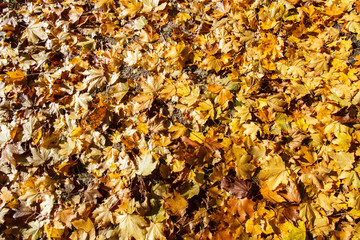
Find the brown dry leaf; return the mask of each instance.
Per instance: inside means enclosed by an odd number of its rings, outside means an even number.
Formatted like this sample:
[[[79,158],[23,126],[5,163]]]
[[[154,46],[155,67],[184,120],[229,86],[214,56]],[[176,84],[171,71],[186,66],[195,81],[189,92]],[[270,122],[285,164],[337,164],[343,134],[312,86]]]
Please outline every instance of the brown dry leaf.
[[[286,207],[285,207],[282,213],[286,219],[293,222],[294,223],[295,223],[299,220],[301,220],[300,216],[299,215],[298,207],[296,206],[288,206]]]
[[[243,180],[239,180],[235,178],[233,179],[225,178],[221,180],[221,187],[228,191],[232,194],[235,195],[236,198],[245,198],[249,196],[252,184],[249,182]]]
[[[200,146],[200,145],[199,143],[192,140],[185,136],[182,136],[181,138],[182,142],[186,143],[186,144],[195,148]]]
[[[100,108],[96,109],[88,114],[86,118],[83,120],[84,124],[90,128],[90,129],[94,129],[98,127],[102,122],[103,120],[106,116],[107,112],[107,108],[105,107],[98,107]]]
[[[96,202],[98,198],[99,198],[103,197],[101,193],[97,190],[99,190],[99,184],[97,183],[91,183],[88,187],[84,193],[86,201],[92,201]]]

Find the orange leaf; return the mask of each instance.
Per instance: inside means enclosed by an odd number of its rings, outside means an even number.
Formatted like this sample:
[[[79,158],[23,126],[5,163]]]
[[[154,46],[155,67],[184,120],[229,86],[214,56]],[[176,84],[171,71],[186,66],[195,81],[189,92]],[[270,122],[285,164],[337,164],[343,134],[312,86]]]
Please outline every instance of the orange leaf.
[[[300,1],[298,0],[285,0],[288,2],[294,5],[298,3]]]
[[[185,136],[182,136],[181,138],[182,142],[186,143],[186,144],[191,146],[194,147],[198,147],[199,145],[198,143],[192,140]]]
[[[340,15],[344,12],[345,8],[337,6],[335,3],[333,6],[329,7],[326,8],[326,12],[325,13],[330,16],[336,16]]]
[[[222,89],[217,98],[217,103],[222,106],[222,109],[226,109],[227,107],[227,103],[230,101],[232,101],[233,96],[230,92],[230,91],[226,89]]]
[[[212,85],[208,85],[207,91],[214,93],[218,93],[222,90],[222,86],[220,85],[214,84],[210,84]]]
[[[101,107],[95,110],[88,116],[86,120],[88,125],[89,125],[91,129],[95,129],[96,128],[101,124],[106,115],[107,111],[106,107]]]
[[[254,207],[256,204],[256,203],[249,199],[245,198],[243,199],[231,199],[228,201],[229,209],[229,213],[233,215],[237,214],[236,213],[240,216],[239,220],[241,221],[239,222],[244,222],[248,217],[251,218],[255,217],[254,216]]]
[[[353,58],[356,60],[358,61],[353,65],[355,66],[359,66],[360,64],[360,55],[357,55],[357,56]],[[360,4],[359,3],[359,5],[360,5]]]
[[[179,193],[175,192],[174,196],[175,196],[174,198],[170,198],[165,200],[167,208],[168,209],[169,209],[172,215],[180,216],[184,214],[187,207],[188,203],[185,198],[182,197]]]
[[[25,79],[25,73],[20,70],[17,70],[13,72],[7,72],[6,74],[9,76],[8,79],[9,80],[13,82],[19,82]]]
[[[264,199],[265,199],[273,203],[277,203],[286,202],[284,198],[276,193],[276,191],[272,191],[267,184],[263,183],[261,185],[260,192]]]

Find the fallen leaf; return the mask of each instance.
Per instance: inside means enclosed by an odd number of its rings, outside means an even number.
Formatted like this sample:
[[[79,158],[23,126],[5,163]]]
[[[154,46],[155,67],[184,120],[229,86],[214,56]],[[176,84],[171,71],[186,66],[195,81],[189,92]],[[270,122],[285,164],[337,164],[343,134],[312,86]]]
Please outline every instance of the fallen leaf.
[[[144,176],[148,176],[149,175],[154,171],[157,166],[157,161],[155,161],[154,163],[153,158],[151,153],[147,153],[144,157],[139,158],[138,162],[137,160],[138,166],[137,174]]]
[[[141,240],[141,239],[145,239],[146,233],[146,229],[144,228],[148,225],[145,219],[141,216],[133,214],[124,214],[126,215],[121,215],[117,216],[116,221],[118,225],[115,230],[114,232],[116,233],[120,240],[127,240],[133,238]]]
[[[288,179],[288,174],[286,170],[284,161],[282,159],[279,155],[274,155],[272,156],[267,158],[267,160],[263,166],[261,171],[259,172],[258,177],[261,180],[265,181],[271,190],[273,190],[282,183],[287,185]]]
[[[186,209],[188,205],[188,203],[185,198],[182,197],[179,193],[175,192],[173,198],[169,198],[165,200],[165,203],[170,212],[171,215],[180,216],[182,216],[185,212]]]
[[[232,215],[238,214],[239,216],[239,220],[240,222],[244,222],[247,218],[251,218],[250,219],[254,217],[254,207],[256,204],[256,203],[249,199],[245,198],[243,199],[232,199],[228,200],[227,204],[229,205],[229,213]]]
[[[245,198],[249,196],[251,189],[251,182],[248,182],[243,180],[239,180],[235,178],[233,179],[225,178],[221,180],[221,187],[228,191],[232,194],[235,195],[236,198]]]

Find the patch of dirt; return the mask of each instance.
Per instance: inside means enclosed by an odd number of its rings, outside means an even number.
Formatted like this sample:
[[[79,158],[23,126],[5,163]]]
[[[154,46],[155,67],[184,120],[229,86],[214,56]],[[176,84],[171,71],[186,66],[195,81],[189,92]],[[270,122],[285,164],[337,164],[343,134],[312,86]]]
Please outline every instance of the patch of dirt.
[[[151,76],[151,72],[148,70],[141,67],[132,67],[128,65],[124,64],[120,69],[120,76],[121,78],[126,80],[127,79],[136,80],[140,78],[141,77],[146,77]]]
[[[179,109],[175,108],[174,109],[171,115],[172,120],[175,121],[179,122],[184,125],[188,124],[187,123],[187,121],[186,121],[184,116]]]
[[[165,40],[172,37],[173,34],[172,33],[174,28],[178,26],[177,25],[175,22],[171,21],[170,22],[162,27],[160,31],[160,34],[164,39]]]
[[[350,35],[350,38],[352,42],[353,48],[353,50],[350,55],[348,60],[351,67],[353,67],[357,60],[354,59],[356,56],[360,54],[360,40],[357,40],[357,34],[354,33]]]

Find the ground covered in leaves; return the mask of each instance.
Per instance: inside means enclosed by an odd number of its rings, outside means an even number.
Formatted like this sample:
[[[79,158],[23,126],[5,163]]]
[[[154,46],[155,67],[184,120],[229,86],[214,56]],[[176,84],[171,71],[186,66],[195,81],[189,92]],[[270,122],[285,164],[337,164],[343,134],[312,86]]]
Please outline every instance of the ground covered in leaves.
[[[360,239],[360,163],[360,83],[359,79],[360,51],[360,3],[353,0],[279,0],[275,1],[257,0],[192,1],[130,0],[28,1],[7,1],[0,3],[0,149],[0,239],[223,239]]]

